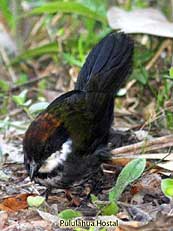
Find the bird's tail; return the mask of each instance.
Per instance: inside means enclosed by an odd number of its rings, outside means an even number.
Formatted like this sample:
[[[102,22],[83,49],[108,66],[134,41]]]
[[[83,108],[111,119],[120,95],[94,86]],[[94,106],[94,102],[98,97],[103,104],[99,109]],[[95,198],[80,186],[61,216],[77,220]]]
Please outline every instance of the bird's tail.
[[[131,73],[132,67],[133,46],[133,42],[128,36],[123,33],[111,33],[98,43],[89,54],[84,65],[79,74],[76,85],[75,90],[83,90],[88,92],[92,92],[110,94],[114,95],[118,91],[122,84],[130,73]]]
[[[84,65],[79,74],[75,89],[87,92],[86,93],[86,97],[87,105],[90,111],[92,111],[96,118],[99,118],[99,116],[104,116],[105,113],[108,113],[107,117],[111,118],[113,113],[114,97],[116,93],[120,88],[132,70],[132,61],[133,51],[134,45],[132,40],[128,36],[123,33],[111,33],[98,43],[89,54]]]

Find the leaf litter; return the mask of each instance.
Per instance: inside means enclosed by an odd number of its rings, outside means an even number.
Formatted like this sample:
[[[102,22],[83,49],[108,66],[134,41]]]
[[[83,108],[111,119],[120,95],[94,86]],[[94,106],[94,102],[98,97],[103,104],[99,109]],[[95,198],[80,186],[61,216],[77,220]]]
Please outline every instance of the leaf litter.
[[[59,218],[57,214],[67,208],[76,210],[81,212],[83,217],[86,219],[93,218],[100,212],[97,206],[84,198],[74,190],[71,195],[73,199],[80,198],[79,208],[74,204],[70,204],[66,197],[63,190],[57,190],[56,194],[51,195],[45,205],[38,209],[35,207],[29,209],[27,201],[28,196],[41,194],[44,192],[45,188],[30,182],[23,165],[19,159],[10,159],[6,158],[1,166],[1,171],[8,177],[7,181],[0,177],[1,188],[0,193],[0,210],[5,211],[0,214],[0,218],[4,221],[2,230],[12,230],[20,224],[20,227],[32,228],[35,229],[39,227],[48,230],[56,230],[58,227],[58,222]],[[149,224],[154,221],[158,224],[158,213],[165,214],[165,211],[171,211],[171,207],[169,201],[162,192],[160,186],[163,175],[157,167],[149,170],[133,183],[127,186],[125,190],[121,195],[118,205],[120,210],[114,218],[120,219],[120,226],[122,230],[126,230],[125,226],[129,227],[129,225],[133,227]],[[117,177],[121,169],[119,169],[115,164],[110,162],[110,165],[105,164],[105,180],[101,193],[97,193],[97,199],[102,202],[107,201],[109,192],[114,185]],[[17,138],[14,142],[10,150],[8,143],[4,137],[0,137],[3,142],[1,148],[6,150],[6,154],[14,151],[23,157],[23,154],[19,152],[18,145],[22,142]],[[121,131],[124,136],[124,141],[127,146],[127,133],[129,135],[129,131]],[[82,189],[83,194],[90,193],[90,189]],[[120,217],[127,216],[128,222],[123,221]],[[123,138],[122,138],[118,146],[122,146]],[[152,164],[152,160],[148,159],[148,163]],[[16,150],[13,149],[17,143]],[[144,134],[143,139],[145,140],[146,136]],[[135,134],[130,134],[133,138]],[[26,217],[21,220],[21,216]],[[14,223],[14,219],[18,221]],[[34,220],[33,221],[33,213],[34,214]],[[133,141],[136,142],[137,138]]]

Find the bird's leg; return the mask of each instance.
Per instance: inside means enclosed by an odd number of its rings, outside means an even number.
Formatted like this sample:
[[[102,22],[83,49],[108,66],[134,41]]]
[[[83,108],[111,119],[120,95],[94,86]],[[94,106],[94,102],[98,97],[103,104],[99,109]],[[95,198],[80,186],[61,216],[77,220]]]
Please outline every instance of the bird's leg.
[[[45,198],[47,202],[50,192],[51,194],[52,188],[50,187],[51,186],[47,187],[45,191],[41,193],[41,196],[45,197]]]
[[[124,146],[129,144],[130,143],[134,143],[138,141],[137,137],[136,136],[132,131],[128,130],[129,131],[124,131],[118,130],[111,128],[109,132],[109,141],[111,148],[112,150],[112,148],[116,148]]]
[[[105,161],[110,160],[111,156],[110,148],[106,146],[102,146],[98,148],[97,148],[94,153],[94,156],[98,156],[96,157],[100,159],[98,160]]]

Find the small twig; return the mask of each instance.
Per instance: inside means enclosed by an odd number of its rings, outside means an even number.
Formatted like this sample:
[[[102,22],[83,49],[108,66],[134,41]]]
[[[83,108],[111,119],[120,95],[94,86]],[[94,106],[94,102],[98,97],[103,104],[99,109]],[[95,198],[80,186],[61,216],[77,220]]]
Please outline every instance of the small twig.
[[[165,107],[163,111],[162,109],[161,111],[157,113],[154,117],[151,117],[147,120],[141,125],[142,124],[139,124],[130,128],[134,129],[138,129],[142,130],[147,126],[152,124],[150,123],[153,123],[159,119],[164,118],[165,118],[164,110],[169,110],[173,110],[173,106],[171,105],[172,106]]]
[[[44,22],[45,18],[45,15],[43,15],[43,17],[42,15],[34,25],[30,33],[31,37],[30,35],[30,39],[34,37],[32,36],[35,36]]]
[[[164,49],[168,47],[172,42],[170,39],[165,39],[167,40],[163,40],[165,41],[163,42],[154,56],[153,58],[152,56],[152,58],[146,66],[145,68],[147,71],[151,69],[154,64],[155,64],[157,60],[160,56]]]
[[[149,166],[148,167],[145,171],[149,171],[149,170],[154,168],[155,167],[160,163],[161,163],[165,160],[171,160],[169,161],[173,160],[173,157],[172,159],[168,157],[171,157],[172,153],[171,155],[172,147],[170,147],[168,153],[166,155],[161,158],[156,162]]]
[[[125,158],[130,159],[139,158],[143,158],[152,160],[153,159],[158,160],[156,159],[161,160],[173,160],[173,153],[147,153],[143,154],[137,153],[139,154],[134,154],[128,155],[130,154],[123,154],[117,155],[114,157],[113,155],[112,160],[116,159],[114,160]]]
[[[163,112],[161,111],[157,113],[154,117],[150,117],[147,121],[146,120],[140,128],[140,130],[142,130],[147,126],[161,118],[163,116]]]
[[[13,117],[19,114],[24,110],[22,109],[16,109],[8,113],[9,118],[10,117]],[[6,113],[5,115],[0,115],[0,119],[5,119],[3,118],[7,117]]]
[[[7,68],[12,81],[13,82],[14,82],[18,79],[17,78],[13,69],[9,64],[10,64],[10,62],[7,54],[5,50],[1,45],[0,47],[0,52],[3,60]]]
[[[111,151],[112,154],[115,155],[122,154],[126,154],[130,155],[133,154],[142,153],[159,149],[163,148],[167,148],[173,146],[173,135],[167,135],[169,136],[158,137],[160,138],[155,138],[151,140],[148,140],[140,142],[130,145],[125,146],[123,147],[117,148]]]
[[[24,87],[35,84],[36,83],[42,80],[53,76],[54,78],[55,74],[50,74],[52,75],[48,75],[40,77],[33,79],[30,80],[22,84],[15,86],[14,86],[9,90],[12,91],[16,91],[23,87]]]
[[[40,193],[36,188],[34,184],[32,184],[31,187],[33,191],[34,192],[39,195],[40,195]],[[32,183],[32,182],[31,181],[31,183]]]
[[[112,171],[103,169],[103,172],[109,174],[114,174],[115,172],[116,171]]]
[[[21,185],[17,185],[16,188],[16,189],[25,188],[23,187],[28,187],[32,186],[30,187],[34,186],[34,182],[29,182]]]

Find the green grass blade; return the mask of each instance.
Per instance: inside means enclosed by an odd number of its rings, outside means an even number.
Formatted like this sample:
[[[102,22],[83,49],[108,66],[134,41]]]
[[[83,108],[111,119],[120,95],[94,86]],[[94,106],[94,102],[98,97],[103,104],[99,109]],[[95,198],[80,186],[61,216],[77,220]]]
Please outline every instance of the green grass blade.
[[[9,1],[5,0],[0,0],[0,9],[4,17],[7,21],[9,26],[12,28],[14,28],[15,24],[12,13],[10,10],[9,5]]]
[[[84,16],[94,19],[103,23],[106,23],[107,21],[105,16],[99,14],[95,11],[94,11],[83,5],[79,3],[73,2],[62,2],[59,1],[55,2],[49,3],[42,5],[44,6],[38,7],[32,10],[29,14],[34,15],[46,13],[51,14],[59,12],[64,13],[75,13]]]
[[[14,59],[13,59],[11,63],[12,65],[15,64],[19,63],[21,61],[30,59],[36,57],[46,54],[57,53],[58,51],[58,44],[55,42],[47,44],[46,44],[42,46],[35,48],[29,50],[21,54]]]

